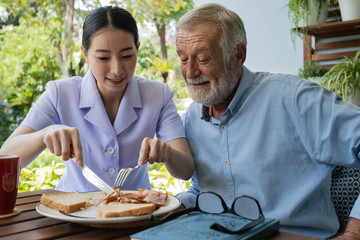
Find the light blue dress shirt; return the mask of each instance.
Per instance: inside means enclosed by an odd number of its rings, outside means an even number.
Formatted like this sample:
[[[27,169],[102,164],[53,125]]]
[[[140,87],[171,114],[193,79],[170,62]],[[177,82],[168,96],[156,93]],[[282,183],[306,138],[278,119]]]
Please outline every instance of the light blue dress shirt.
[[[89,70],[83,78],[77,77],[49,82],[45,91],[31,109],[22,124],[37,131],[53,124],[63,124],[78,128],[83,151],[84,163],[112,187],[120,168],[136,167],[142,140],[146,137],[153,138],[156,133],[157,138],[165,142],[178,138],[185,137],[183,124],[172,99],[173,93],[166,84],[150,80],[135,77],[129,82],[118,110],[113,126],[108,117],[91,70]],[[73,161],[65,161],[66,169],[65,173],[56,187],[57,190],[81,192],[99,190],[82,176],[81,169]],[[132,172],[122,187],[124,189],[150,188],[147,165]]]
[[[341,101],[340,97],[316,84],[290,75],[265,73],[253,73],[243,66],[243,74],[235,96],[219,121],[210,116],[204,106],[194,102],[188,109],[185,118],[185,131],[195,162],[196,170],[190,191],[177,195],[187,207],[195,204],[196,195],[201,191],[213,191],[219,193],[230,207],[233,201],[237,196],[245,194],[255,197],[259,202],[266,217],[280,220],[282,231],[324,238],[332,236],[337,230],[339,226],[336,214],[330,196],[331,172],[337,164],[360,168],[359,152],[360,134],[360,107]],[[356,205],[351,215],[360,219],[359,209]]]

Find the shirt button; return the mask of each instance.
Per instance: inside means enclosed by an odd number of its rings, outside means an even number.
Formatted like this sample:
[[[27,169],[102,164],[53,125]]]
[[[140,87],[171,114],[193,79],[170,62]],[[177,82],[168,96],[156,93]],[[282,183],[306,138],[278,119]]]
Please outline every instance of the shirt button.
[[[225,126],[221,126],[221,130],[224,130],[225,128]]]
[[[116,170],[114,168],[110,168],[109,170],[108,168],[108,173],[111,174],[115,174]]]
[[[233,111],[232,114],[235,115],[236,113],[236,111]]]
[[[113,147],[108,147],[106,150],[107,153],[109,154],[113,154],[115,151]]]
[[[228,160],[224,160],[224,164],[228,165],[226,164],[228,164]]]
[[[228,197],[229,199],[233,198],[232,194],[229,194]]]

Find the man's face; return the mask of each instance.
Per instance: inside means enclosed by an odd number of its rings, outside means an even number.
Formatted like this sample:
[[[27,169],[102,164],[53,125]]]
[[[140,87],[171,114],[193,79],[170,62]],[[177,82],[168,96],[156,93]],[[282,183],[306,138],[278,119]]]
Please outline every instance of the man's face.
[[[194,101],[201,103],[207,106],[211,106],[222,103],[227,99],[233,91],[237,82],[233,77],[231,64],[225,64],[224,61],[223,51],[219,44],[219,35],[220,29],[212,24],[203,23],[190,30],[182,29],[177,33],[176,44],[177,52],[181,60],[181,70],[191,96]]]

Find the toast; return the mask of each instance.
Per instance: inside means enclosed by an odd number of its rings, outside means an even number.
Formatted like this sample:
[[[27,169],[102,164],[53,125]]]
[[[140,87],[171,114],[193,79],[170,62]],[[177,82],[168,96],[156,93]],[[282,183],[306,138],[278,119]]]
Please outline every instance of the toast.
[[[40,201],[43,204],[54,209],[68,213],[70,213],[78,211],[86,208],[89,206],[93,205],[91,199],[92,201],[92,197],[88,195],[79,193],[71,192],[62,192],[58,193],[46,193],[42,194]]]
[[[110,218],[117,217],[136,216],[150,214],[154,212],[156,208],[156,205],[151,203],[119,203],[113,202],[115,203],[110,203],[106,205],[99,206],[96,213],[96,218]]]

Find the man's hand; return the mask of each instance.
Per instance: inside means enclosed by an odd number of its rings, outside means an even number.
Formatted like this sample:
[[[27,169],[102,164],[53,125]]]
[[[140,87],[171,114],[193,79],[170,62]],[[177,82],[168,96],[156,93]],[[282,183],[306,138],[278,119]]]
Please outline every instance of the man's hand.
[[[341,235],[331,239],[340,240],[360,240],[360,220],[355,218],[350,218],[347,226],[344,233]]]

